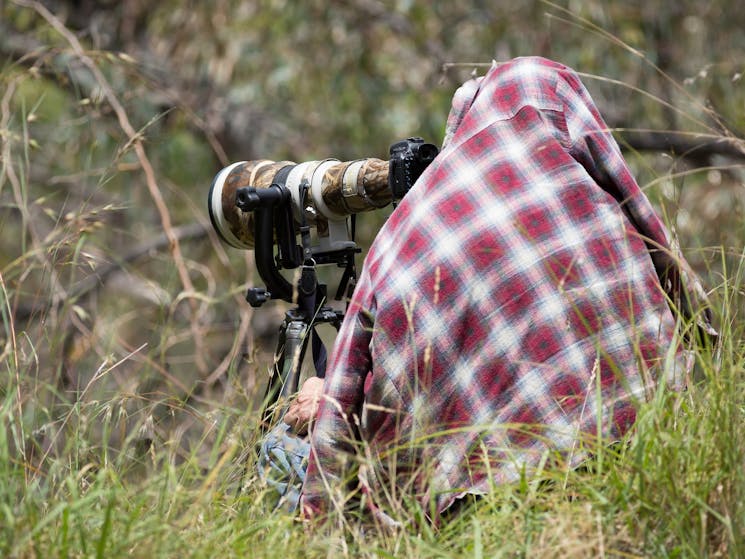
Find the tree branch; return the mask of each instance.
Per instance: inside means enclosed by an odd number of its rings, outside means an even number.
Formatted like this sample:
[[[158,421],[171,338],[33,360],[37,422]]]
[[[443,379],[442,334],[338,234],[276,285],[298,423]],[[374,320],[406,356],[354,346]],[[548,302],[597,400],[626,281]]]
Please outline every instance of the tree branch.
[[[646,152],[666,152],[685,159],[697,166],[706,166],[710,164],[712,157],[717,156],[725,157],[740,162],[745,162],[745,152],[742,139],[725,137],[698,139],[690,134],[666,131],[631,132],[622,130],[617,132],[620,148],[625,151]]]
[[[171,240],[170,236],[163,233],[153,239],[139,244],[114,262],[108,263],[98,267],[70,290],[69,298],[76,301],[102,287],[109,276],[120,270],[126,265],[154,251],[158,251],[169,247]],[[206,237],[210,229],[201,223],[193,223],[188,225],[173,228],[172,233],[180,242]],[[49,300],[45,300],[42,305],[22,305],[17,308],[14,316],[15,320],[26,320],[35,315],[44,314],[52,304]]]

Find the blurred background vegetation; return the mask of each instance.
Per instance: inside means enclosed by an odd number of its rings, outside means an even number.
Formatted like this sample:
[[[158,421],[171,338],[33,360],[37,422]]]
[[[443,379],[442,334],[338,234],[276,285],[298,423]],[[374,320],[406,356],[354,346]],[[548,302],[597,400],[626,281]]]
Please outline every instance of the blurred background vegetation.
[[[125,439],[171,447],[176,461],[191,455],[184,449],[211,439],[209,428],[220,414],[251,409],[267,377],[265,356],[282,315],[275,303],[253,312],[242,299],[246,286],[255,280],[251,255],[222,247],[209,227],[205,202],[210,181],[222,165],[234,160],[385,157],[392,141],[415,134],[439,144],[452,95],[460,83],[496,60],[541,54],[579,70],[643,185],[678,234],[686,255],[711,286],[717,286],[724,268],[738,262],[743,246],[745,99],[745,13],[724,0],[565,1],[323,0],[188,1],[102,0],[50,1],[0,0],[0,278],[3,324],[0,343],[10,373],[2,391],[18,390],[18,409],[28,427],[12,435],[25,463],[40,469],[64,444],[70,409],[104,401],[115,426],[106,436],[113,454]],[[90,424],[75,427],[94,449],[100,444],[102,424],[94,413]],[[363,243],[370,242],[386,211],[362,217]]]

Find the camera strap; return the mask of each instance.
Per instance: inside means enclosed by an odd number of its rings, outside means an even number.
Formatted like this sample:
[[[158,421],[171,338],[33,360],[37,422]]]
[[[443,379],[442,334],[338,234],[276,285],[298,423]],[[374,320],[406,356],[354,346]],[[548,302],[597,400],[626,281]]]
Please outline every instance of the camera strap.
[[[316,374],[320,378],[325,377],[327,358],[327,352],[323,343],[316,329],[316,315],[323,304],[325,299],[325,290],[320,289],[316,279],[315,268],[315,264],[304,264],[302,268],[300,281],[298,287],[298,306],[306,318],[306,322],[309,326],[309,333],[311,337],[311,343],[314,365]]]
[[[316,330],[314,325],[311,330],[311,341],[314,365],[317,377],[324,378],[325,376],[327,364],[327,351],[324,344]]]
[[[302,267],[301,276],[298,286],[298,307],[305,313],[309,326],[313,359],[316,376],[324,379],[327,365],[327,351],[316,329],[316,315],[322,307],[326,296],[325,289],[320,289],[317,279],[316,270],[316,264],[312,256],[310,228],[307,223],[305,213],[301,211],[301,224],[299,229],[301,238],[304,259]],[[300,186],[300,197],[304,205],[308,189],[308,184],[306,180]]]

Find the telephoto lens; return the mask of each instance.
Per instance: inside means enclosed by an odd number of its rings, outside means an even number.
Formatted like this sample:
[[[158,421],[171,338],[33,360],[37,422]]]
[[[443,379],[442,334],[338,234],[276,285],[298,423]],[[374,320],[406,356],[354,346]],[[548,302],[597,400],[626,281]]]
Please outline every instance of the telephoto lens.
[[[227,244],[240,249],[254,248],[253,211],[243,212],[236,204],[236,191],[241,188],[265,189],[278,182],[291,193],[292,214],[298,225],[304,221],[309,225],[316,227],[319,237],[328,237],[329,228],[344,226],[347,217],[351,214],[369,211],[384,207],[391,203],[392,195],[389,185],[389,163],[379,159],[368,158],[347,162],[332,159],[305,162],[298,164],[287,161],[260,160],[236,162],[221,170],[212,182],[208,198],[208,208],[213,227]]]

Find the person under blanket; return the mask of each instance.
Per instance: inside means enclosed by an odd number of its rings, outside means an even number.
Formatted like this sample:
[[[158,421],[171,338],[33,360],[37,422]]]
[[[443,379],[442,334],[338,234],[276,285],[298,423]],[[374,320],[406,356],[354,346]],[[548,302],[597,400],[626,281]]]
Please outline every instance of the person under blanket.
[[[703,290],[674,245],[670,235],[632,176],[617,145],[577,74],[565,65],[530,56],[494,65],[484,77],[467,82],[455,93],[442,150],[391,215],[371,245],[331,356],[325,380],[309,379],[288,412],[282,430],[301,432],[311,422],[310,442],[294,455],[296,480],[289,499],[309,518],[340,510],[354,493],[362,497],[365,508],[384,520],[390,503],[404,495],[417,500],[428,515],[436,517],[467,494],[484,494],[493,486],[528,477],[546,464],[572,469],[586,459],[594,444],[618,441],[634,424],[638,407],[660,383],[680,390],[692,365],[687,345],[696,324],[709,332]],[[268,457],[282,455],[284,431],[265,440],[263,471],[283,469]]]

